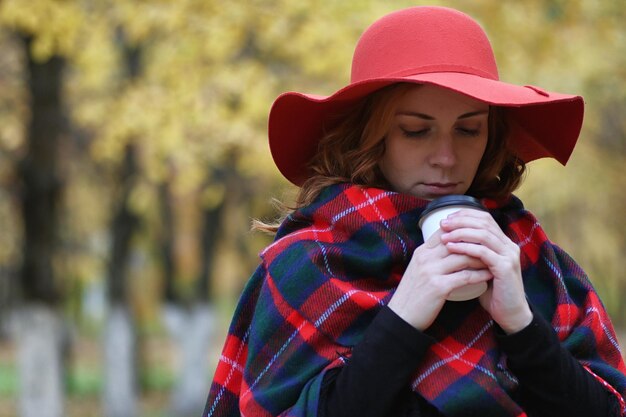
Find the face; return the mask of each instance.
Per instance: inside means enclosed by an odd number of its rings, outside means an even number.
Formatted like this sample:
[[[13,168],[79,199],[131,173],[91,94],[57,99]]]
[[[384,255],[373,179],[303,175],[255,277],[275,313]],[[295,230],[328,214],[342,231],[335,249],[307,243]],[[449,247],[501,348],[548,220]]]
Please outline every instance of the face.
[[[384,140],[385,150],[379,166],[383,174],[394,190],[429,200],[449,194],[463,194],[469,189],[487,145],[489,105],[443,88],[429,85],[421,85],[410,89],[400,97],[390,128]]]

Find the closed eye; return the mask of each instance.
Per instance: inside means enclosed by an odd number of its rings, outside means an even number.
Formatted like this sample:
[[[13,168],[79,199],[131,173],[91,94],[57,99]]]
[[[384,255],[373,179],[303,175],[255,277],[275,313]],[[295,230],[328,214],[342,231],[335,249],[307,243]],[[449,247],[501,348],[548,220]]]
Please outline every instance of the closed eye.
[[[407,130],[403,128],[402,129],[403,135],[410,138],[422,137],[426,136],[430,131],[430,128],[421,129],[417,130]]]
[[[479,129],[458,128],[457,127],[457,132],[464,136],[473,137],[480,135],[480,129]]]

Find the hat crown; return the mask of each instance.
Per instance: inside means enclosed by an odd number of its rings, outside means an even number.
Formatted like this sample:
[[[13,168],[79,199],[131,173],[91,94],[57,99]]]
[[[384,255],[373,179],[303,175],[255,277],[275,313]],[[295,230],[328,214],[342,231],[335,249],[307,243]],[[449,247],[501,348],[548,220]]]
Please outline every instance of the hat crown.
[[[411,7],[387,15],[373,23],[361,36],[355,49],[352,64],[351,83],[374,79],[400,77],[404,77],[429,72],[457,72],[471,74],[498,81],[498,70],[491,45],[482,27],[469,16],[456,10],[443,7]]]

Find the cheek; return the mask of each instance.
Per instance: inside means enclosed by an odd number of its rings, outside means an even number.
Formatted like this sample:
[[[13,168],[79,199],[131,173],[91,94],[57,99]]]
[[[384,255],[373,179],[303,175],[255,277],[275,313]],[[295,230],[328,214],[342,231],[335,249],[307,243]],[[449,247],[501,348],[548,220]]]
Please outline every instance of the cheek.
[[[397,179],[407,179],[415,175],[419,171],[421,166],[425,163],[420,153],[413,151],[410,149],[405,148],[403,149],[396,149],[393,154],[389,154],[385,161],[385,170],[382,172],[394,177]]]
[[[398,187],[410,177],[415,169],[419,164],[415,159],[411,152],[405,147],[400,146],[396,143],[393,143],[386,146],[383,156],[378,164],[381,171],[386,180],[394,186]]]
[[[471,155],[472,164],[477,168],[481,161],[483,157],[487,147],[487,139],[486,137],[481,140],[476,142],[470,149],[467,149],[467,155]]]

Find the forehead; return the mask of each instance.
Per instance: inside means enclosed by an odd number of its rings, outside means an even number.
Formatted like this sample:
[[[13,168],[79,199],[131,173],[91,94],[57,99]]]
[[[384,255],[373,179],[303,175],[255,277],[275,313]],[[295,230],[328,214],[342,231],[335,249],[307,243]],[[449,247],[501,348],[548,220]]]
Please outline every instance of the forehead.
[[[426,84],[424,85],[416,85],[408,88],[406,92],[400,97],[397,104],[398,111],[410,110],[414,111],[418,110],[427,113],[430,108],[433,111],[451,110],[460,111],[485,111],[489,109],[489,104],[451,90],[433,85]]]

